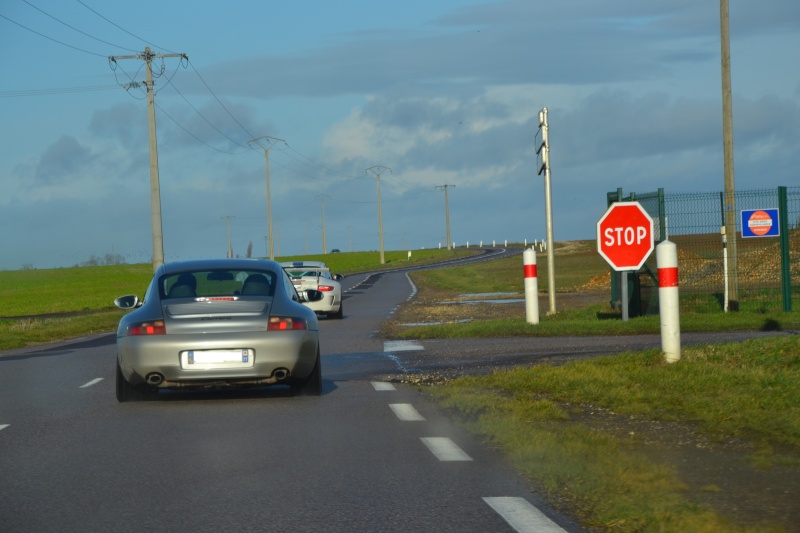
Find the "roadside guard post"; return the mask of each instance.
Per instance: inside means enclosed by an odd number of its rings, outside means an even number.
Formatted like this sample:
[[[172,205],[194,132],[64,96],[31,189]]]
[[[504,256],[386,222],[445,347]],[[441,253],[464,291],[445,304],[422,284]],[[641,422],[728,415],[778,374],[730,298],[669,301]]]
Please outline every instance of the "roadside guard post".
[[[523,251],[524,273],[524,283],[525,297],[526,319],[527,323],[532,324],[539,324],[538,291],[538,283],[537,272],[536,253],[534,249],[530,248]]]
[[[659,287],[658,292],[662,342],[662,347],[667,363],[677,362],[680,358],[680,333],[679,310],[677,249],[675,243],[666,240],[656,246],[656,253]]]

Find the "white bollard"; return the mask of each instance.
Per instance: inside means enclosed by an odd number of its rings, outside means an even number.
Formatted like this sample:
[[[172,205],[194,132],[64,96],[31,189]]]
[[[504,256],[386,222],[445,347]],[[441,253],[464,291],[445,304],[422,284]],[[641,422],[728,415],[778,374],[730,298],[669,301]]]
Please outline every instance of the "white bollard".
[[[524,274],[524,282],[526,317],[527,324],[539,324],[538,283],[537,273],[536,254],[535,249],[527,249],[523,252]]]
[[[658,292],[662,342],[662,348],[667,362],[677,362],[680,358],[680,336],[678,274],[677,249],[675,243],[666,240],[656,246],[656,252],[659,286]]]

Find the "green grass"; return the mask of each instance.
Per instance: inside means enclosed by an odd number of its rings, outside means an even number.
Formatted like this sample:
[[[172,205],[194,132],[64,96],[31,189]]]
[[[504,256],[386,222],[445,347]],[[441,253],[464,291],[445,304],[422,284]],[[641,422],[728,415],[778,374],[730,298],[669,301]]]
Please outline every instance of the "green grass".
[[[521,254],[507,258],[458,267],[415,272],[413,276],[415,281],[457,293],[520,291],[523,284],[523,259]],[[575,290],[595,276],[608,272],[608,265],[597,253],[592,241],[575,241],[566,244],[557,244],[554,250],[555,282],[558,291],[570,291]],[[537,274],[540,291],[547,290],[548,284],[547,252],[538,252],[537,257]]]
[[[0,350],[8,350],[28,346],[51,343],[57,340],[76,338],[94,334],[114,332],[124,311],[115,309],[113,310],[96,311],[72,316],[63,316],[48,318],[30,318],[15,320],[8,320],[0,319]]]
[[[425,390],[458,415],[471,430],[480,433],[502,449],[520,470],[542,487],[552,501],[561,502],[587,526],[607,531],[718,532],[781,530],[737,527],[724,517],[692,501],[683,482],[667,464],[640,453],[635,437],[622,438],[584,424],[576,414],[577,406],[606,409],[621,417],[691,423],[713,439],[742,438],[756,443],[761,469],[782,465],[800,466],[800,358],[800,337],[790,336],[735,343],[684,348],[680,362],[668,365],[656,350],[579,361],[557,366],[540,365],[496,372],[488,376],[465,377]],[[774,449],[791,450],[781,456]],[[708,486],[696,488],[708,492]]]
[[[660,316],[635,317],[623,322],[619,313],[606,305],[595,305],[584,309],[562,311],[553,316],[541,315],[539,324],[528,324],[524,316],[512,318],[481,320],[409,327],[393,332],[392,337],[400,339],[469,338],[502,337],[577,336],[660,334]],[[800,329],[800,313],[764,313],[742,312],[726,314],[718,311],[713,313],[682,313],[680,317],[680,332],[713,332],[757,330],[762,331],[795,330]]]
[[[142,297],[153,273],[152,264],[135,264],[131,265],[95,266],[34,270],[0,271],[0,351],[114,330],[121,314],[113,305],[114,298],[127,294],[136,294]],[[325,261],[335,273],[351,274],[356,272],[425,264],[464,256],[477,252],[461,248],[456,250],[414,250],[409,261],[407,251],[385,251],[385,264],[381,265],[378,252],[362,252],[283,257],[276,258],[279,262],[301,259]]]
[[[152,275],[152,265],[137,264],[132,265],[80,267],[40,270],[0,271],[0,317],[39,315],[58,313],[71,313],[85,311],[96,311],[113,308],[113,299],[121,295],[134,293],[142,295]]]

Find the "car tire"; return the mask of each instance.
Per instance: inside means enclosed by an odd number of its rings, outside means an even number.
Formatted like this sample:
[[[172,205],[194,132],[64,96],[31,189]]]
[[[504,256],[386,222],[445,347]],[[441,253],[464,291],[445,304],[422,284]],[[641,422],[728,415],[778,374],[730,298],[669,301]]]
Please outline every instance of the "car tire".
[[[331,314],[330,316],[335,319],[342,319],[343,317],[343,304],[340,304],[340,306],[339,310],[335,313]]]
[[[291,390],[293,395],[298,395],[302,394],[312,396],[320,396],[322,393],[322,384],[321,361],[320,353],[318,349],[314,368],[308,377],[301,381],[291,385]]]
[[[135,401],[142,401],[154,399],[158,393],[144,384],[134,386],[127,381],[122,373],[118,359],[116,365],[116,399],[121,403]]]

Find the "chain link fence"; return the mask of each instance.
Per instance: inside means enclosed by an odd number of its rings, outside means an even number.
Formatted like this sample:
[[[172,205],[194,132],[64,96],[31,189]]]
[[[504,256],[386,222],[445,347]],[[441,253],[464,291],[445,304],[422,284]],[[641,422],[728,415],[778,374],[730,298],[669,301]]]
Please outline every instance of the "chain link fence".
[[[735,304],[740,310],[760,312],[780,312],[800,309],[800,187],[780,187],[776,189],[739,191],[735,192],[736,234],[728,237],[725,245],[722,231],[727,203],[723,193],[664,193],[663,189],[645,194],[609,192],[607,196],[608,205],[618,201],[638,201],[653,219],[656,245],[667,237],[677,245],[682,310],[689,310],[704,307],[723,309],[728,302],[726,287],[732,287],[738,297]],[[656,256],[654,252],[640,271],[629,276],[631,315],[658,313]],[[779,209],[781,235],[774,237],[742,237],[741,211]],[[612,273],[612,305],[620,302],[620,273]],[[731,261],[731,275],[726,276],[725,261]]]

